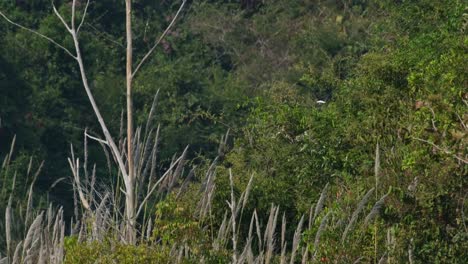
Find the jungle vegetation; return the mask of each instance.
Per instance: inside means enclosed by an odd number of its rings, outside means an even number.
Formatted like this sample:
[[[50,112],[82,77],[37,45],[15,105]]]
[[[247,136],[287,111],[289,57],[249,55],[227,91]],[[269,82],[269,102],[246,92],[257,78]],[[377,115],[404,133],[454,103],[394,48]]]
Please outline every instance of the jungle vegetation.
[[[467,263],[468,256],[468,146],[468,70],[468,6],[464,0],[197,0],[175,1],[55,0],[9,0],[0,2],[0,251],[0,263]],[[83,75],[74,55],[76,42],[72,32],[77,32],[88,84],[117,148],[112,147],[83,86]],[[128,51],[133,52],[132,103],[131,112],[128,103]],[[128,48],[128,24],[132,24],[132,47]],[[158,43],[141,68],[136,65]],[[60,47],[38,35],[51,37]],[[129,131],[128,112],[134,121]],[[131,17],[125,10],[131,2]]]

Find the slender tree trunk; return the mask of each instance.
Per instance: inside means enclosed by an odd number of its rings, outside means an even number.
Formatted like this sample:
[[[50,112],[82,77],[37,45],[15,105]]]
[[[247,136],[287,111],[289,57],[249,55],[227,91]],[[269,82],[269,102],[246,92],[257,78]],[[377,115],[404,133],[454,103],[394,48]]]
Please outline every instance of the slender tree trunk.
[[[127,238],[129,243],[133,243],[136,240],[135,233],[135,180],[133,158],[133,116],[132,93],[132,43],[132,26],[131,22],[132,12],[132,0],[126,0],[126,38],[127,42],[126,59],[126,81],[127,113],[127,156],[129,183],[126,189],[126,202],[127,226]]]

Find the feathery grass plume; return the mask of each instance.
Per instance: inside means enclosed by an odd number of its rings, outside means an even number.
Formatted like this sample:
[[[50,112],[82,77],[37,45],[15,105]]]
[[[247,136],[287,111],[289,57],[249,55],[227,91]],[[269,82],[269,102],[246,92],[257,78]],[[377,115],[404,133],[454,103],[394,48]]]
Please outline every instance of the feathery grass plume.
[[[214,172],[216,171],[216,167],[218,163],[219,158],[217,156],[210,165],[205,175],[205,179],[201,186],[200,191],[200,193],[206,192],[209,188],[210,190],[210,185],[214,184]]]
[[[11,235],[12,213],[12,207],[11,209],[12,203],[12,194],[11,194],[9,199],[5,214],[5,230],[7,249],[6,254],[8,260],[8,258],[10,254],[11,244],[12,240]]]
[[[396,244],[395,241],[395,235],[394,233],[395,231],[393,227],[391,227],[387,229],[387,235],[386,242],[388,257],[388,263],[393,263],[392,254],[394,253]]]
[[[46,215],[46,219],[47,223],[45,227],[45,232],[44,232],[47,236],[50,235],[49,231],[51,230],[52,226],[53,212],[52,208],[52,204],[49,204]]]
[[[232,257],[233,263],[237,263],[237,231],[236,227],[237,209],[236,201],[234,193],[234,187],[232,171],[230,168],[229,170],[230,187],[231,193],[231,200],[230,204],[228,201],[228,204],[231,210],[231,215],[232,233],[233,253]]]
[[[275,232],[278,216],[279,210],[279,206],[276,206],[272,205],[268,222],[266,228],[264,237],[264,241],[266,249],[265,250],[265,263],[267,264],[271,261],[275,247]]]
[[[304,264],[309,263],[309,249],[308,251],[309,244],[307,243],[304,248],[302,253],[302,257],[301,264]]]
[[[220,250],[222,244],[224,244],[223,240],[224,241],[226,236],[228,224],[227,216],[228,212],[226,211],[224,215],[223,219],[218,231],[217,239],[215,239],[213,243],[213,247],[216,251]]]
[[[169,183],[171,179],[173,172],[173,168],[175,167],[176,163],[176,158],[174,154],[171,159],[169,168],[166,173],[166,177],[161,177],[157,180],[162,182],[161,183],[159,186],[158,191],[158,192],[162,192],[164,189],[168,189]]]
[[[3,182],[6,182],[6,178],[8,174],[10,162],[11,162],[11,158],[13,154],[15,144],[16,140],[16,135],[13,136],[12,142],[10,146],[10,150],[8,154],[7,153],[2,164],[2,170],[0,170],[0,172],[4,171],[4,177]],[[1,195],[2,197],[6,197],[7,185],[5,184],[2,185]]]
[[[16,140],[16,133],[13,137],[12,142],[10,146],[10,150],[8,155],[7,156],[7,160],[6,164],[10,164],[11,158],[13,154],[14,149]]]
[[[377,143],[375,151],[375,163],[374,167],[375,183],[376,189],[377,187],[379,182],[380,172],[380,156],[379,143]]]
[[[64,247],[65,227],[65,223],[63,219],[63,208],[59,208],[55,217],[55,221],[54,228],[52,231],[52,237],[54,238],[47,243],[46,246],[52,252],[49,252],[49,259],[47,263],[61,263],[64,258]]]
[[[4,159],[2,163],[2,167],[1,168],[2,170],[6,168],[5,167],[7,166],[8,157],[8,154],[7,154]]]
[[[7,207],[5,211],[5,231],[7,248],[6,255],[8,260],[9,258],[11,253],[10,253],[12,238],[11,236],[12,232],[11,228],[13,223],[12,216],[12,210],[13,194],[15,190],[16,180],[17,174],[15,171],[12,183],[11,192],[8,201]]]
[[[195,176],[195,172],[196,166],[194,166],[190,171],[189,173],[183,182],[176,196],[176,200],[182,195],[187,188],[189,184],[194,177]]]
[[[138,160],[137,171],[139,176],[140,174],[140,184],[143,184],[147,177],[148,173],[150,167],[153,166],[152,161],[153,154],[158,151],[157,147],[157,138],[155,142],[156,144],[151,144],[153,141],[153,134],[154,130],[150,128],[149,133],[146,127],[145,130],[145,134],[143,138],[143,140],[140,144],[144,147],[141,148],[141,153],[138,155],[142,157]],[[156,134],[160,133],[156,130]]]
[[[152,164],[151,163],[153,153],[158,150],[156,150],[152,149],[153,135],[154,130],[150,128],[148,135],[145,136],[142,143],[141,143],[144,147],[142,148],[141,159],[140,159],[138,164],[137,165],[137,171],[138,175],[141,175],[139,181],[140,179],[140,185],[141,185],[146,181],[149,170]]]
[[[216,167],[219,159],[220,158],[216,157],[211,164],[206,173],[204,182],[201,185],[199,193],[202,193],[201,198],[197,206],[196,216],[202,219],[206,217],[207,213],[211,210],[211,205],[213,194],[215,189]]]
[[[353,262],[353,264],[357,264],[361,262],[362,258],[363,259],[365,258],[362,256],[360,257]]]
[[[375,203],[372,209],[368,215],[366,217],[364,223],[364,225],[368,225],[370,221],[376,217],[380,212],[381,209],[385,203],[385,200],[389,194],[390,193],[388,193],[383,196],[382,196],[380,200]]]
[[[29,187],[28,194],[27,207],[26,212],[25,225],[28,226],[32,213],[32,207],[33,189],[34,185],[43,167],[44,163],[44,161],[42,161],[35,173],[33,177],[33,179]]]
[[[46,228],[46,231],[52,231],[47,233],[49,233],[49,234],[53,232],[53,233],[57,234],[57,230],[58,230],[61,223],[60,220],[61,220],[60,217],[60,210],[55,217],[54,222],[53,228],[54,229],[50,230]],[[51,219],[50,219],[51,221],[53,217],[51,213]]]
[[[72,181],[73,191],[73,199],[74,211],[74,215],[76,220],[79,221],[79,216],[78,201],[76,189],[74,185],[75,185],[74,181]]]
[[[76,234],[77,226],[73,219],[73,216],[70,221],[70,235],[73,236]]]
[[[90,212],[86,213],[85,211],[85,218],[87,214],[88,216],[87,218],[92,220],[91,224],[92,226],[92,236],[93,240],[101,241],[104,237],[107,229],[108,224],[107,224],[109,216],[108,217],[108,212],[106,206],[107,201],[111,193],[107,192],[106,193],[99,204],[94,211],[95,212]]]
[[[13,260],[12,263],[20,263],[20,252],[22,248],[23,242],[24,241],[20,241],[17,245],[13,256]]]
[[[377,142],[375,150],[375,162],[374,166],[375,184],[375,199],[377,200],[379,195],[379,191],[380,171],[380,152],[379,143]],[[371,213],[366,217],[365,221],[365,225],[367,225],[368,221],[372,219],[378,213],[380,208],[383,204],[383,199],[381,205],[379,200],[371,211]],[[374,224],[374,260],[376,261],[378,257],[378,228],[376,224]]]
[[[160,90],[158,89],[156,92],[155,97],[154,95],[153,101],[151,106],[150,111],[148,115],[147,120],[145,127],[145,133],[144,133],[146,138],[149,138],[148,133],[148,128],[149,128],[152,121],[153,121],[153,117],[155,110],[156,112],[157,101]]]
[[[156,135],[154,138],[154,143],[152,149],[151,147],[153,140],[153,131],[152,127],[153,117],[156,108],[159,89],[155,95],[151,106],[149,114],[146,121],[145,129],[143,135],[141,134],[142,126],[137,127],[134,137],[133,142],[133,146],[134,160],[136,175],[138,175],[138,185],[142,186],[147,178],[148,172],[150,172],[150,177],[149,183],[153,182],[157,156],[159,132],[159,124],[157,127]],[[148,186],[147,193],[150,192],[149,185]],[[137,192],[139,189],[137,187]]]
[[[87,129],[88,128],[85,128],[84,137],[84,153],[83,168],[85,175],[85,182],[88,183],[89,183],[89,175],[87,166],[88,162],[88,144],[86,135]]]
[[[177,254],[176,262],[177,264],[182,262],[183,255],[184,251],[183,253],[183,247],[180,247]]]
[[[321,193],[320,197],[318,201],[314,212],[314,217],[313,215],[312,221],[316,220],[315,219],[320,213],[323,208],[324,203],[327,195],[327,192],[329,184],[328,182],[323,189]]]
[[[69,157],[68,161],[73,174],[74,182],[73,186],[77,193],[80,201],[83,206],[86,210],[91,210],[90,204],[89,203],[86,198],[87,196],[84,192],[83,187],[85,187],[81,184],[80,175],[80,160],[78,157],[77,159],[72,161]]]
[[[149,241],[151,237],[152,231],[152,218],[150,217],[148,221],[146,233],[146,240]]]
[[[331,214],[332,211],[329,211],[323,218],[321,221],[320,225],[316,233],[315,239],[314,242],[314,248],[316,251],[319,245],[320,238],[322,234],[326,227],[328,219]]]
[[[313,222],[314,210],[314,205],[316,204],[312,204],[309,209],[308,227],[308,230],[310,230],[312,226]]]
[[[95,199],[94,194],[95,190],[96,178],[96,164],[94,164],[91,176],[91,181],[89,186],[88,195],[89,195],[88,200],[90,204],[94,204]]]
[[[39,256],[37,262],[37,264],[45,264],[44,247],[42,243],[40,245],[39,252]]]
[[[229,137],[230,129],[228,129],[225,135],[222,135],[220,141],[218,148],[217,155],[219,157],[224,157],[227,150],[227,142]]]
[[[258,216],[258,215],[255,208],[253,214],[255,219],[256,231],[258,242],[258,251],[261,252],[262,252],[263,245],[261,237],[262,237],[261,232]]]
[[[169,255],[173,257],[178,256],[178,246],[179,245],[175,244],[173,245],[172,245]]]
[[[242,192],[238,200],[239,201],[236,201],[235,215],[236,219],[239,218],[239,213],[242,207],[241,205],[245,195],[245,192]]]
[[[412,237],[410,240],[410,243],[408,247],[408,259],[410,264],[413,264],[414,262],[413,247],[413,241],[414,241]]]
[[[309,209],[308,225],[307,230],[311,230],[313,224],[314,212],[314,205],[316,205],[317,204],[312,204]],[[309,242],[306,242],[305,249],[302,255],[302,258],[301,263],[304,264],[308,263],[309,254],[309,250],[308,249],[310,245]]]
[[[253,238],[253,231],[254,219],[254,215],[252,215],[249,226],[248,236],[245,244],[244,249],[240,257],[238,262],[241,263],[245,263],[245,262],[249,263],[253,263],[254,259],[253,261],[254,258],[251,246]]]
[[[378,263],[379,264],[383,264],[387,263],[387,253],[385,253],[380,259]]]
[[[54,189],[57,184],[65,180],[67,180],[67,177],[63,177],[59,178],[52,183],[49,188],[49,190]]]
[[[179,159],[178,163],[175,169],[173,175],[172,173],[169,186],[167,192],[170,192],[178,179],[182,173],[184,167],[186,163],[186,159],[188,151],[189,146],[187,146],[184,150],[182,154]]]
[[[132,153],[134,153],[133,157],[133,161],[135,165],[134,168],[134,172],[138,179],[141,175],[140,170],[141,163],[142,161],[143,163],[144,159],[143,153],[145,149],[145,139],[141,139],[141,126],[138,126],[134,132],[134,136],[132,142]]]
[[[287,243],[285,238],[286,228],[286,220],[285,213],[283,213],[282,221],[281,236],[281,251],[280,262],[281,264],[285,264],[287,260],[286,257],[286,247]]]
[[[251,174],[251,176],[247,185],[245,189],[241,194],[240,198],[239,199],[239,204],[237,205],[236,214],[236,218],[239,213],[240,210],[240,216],[238,217],[240,221],[243,219],[243,213],[248,200],[248,199],[252,185],[253,179],[254,174]],[[241,224],[239,224],[236,232],[239,233],[240,233]],[[239,205],[242,204],[242,206]]]
[[[150,173],[149,178],[149,182],[153,182],[156,174],[156,170],[158,146],[159,141],[160,129],[160,125],[158,125],[156,130],[156,134],[154,137],[154,141],[151,155],[151,159],[148,165],[146,166],[151,169],[149,169]]]
[[[212,203],[214,195],[216,189],[216,185],[213,185],[212,187],[207,194],[206,204],[203,218],[204,217],[208,214],[210,214],[211,216]]]
[[[44,214],[44,212],[41,212],[35,219],[29,228],[26,237],[24,241],[22,254],[23,258],[27,258],[27,257],[32,255],[29,254],[33,251],[38,239],[39,239],[38,235],[41,231],[42,227],[41,226]]]
[[[242,207],[242,209],[244,209],[247,203],[248,199],[252,186],[252,184],[254,175],[253,172],[250,178],[246,188],[244,192],[245,194],[243,198]]]
[[[295,231],[293,239],[293,245],[292,249],[290,262],[291,264],[295,263],[295,259],[297,250],[301,239],[302,232],[302,228],[304,221],[304,215],[302,215],[302,216]]]
[[[26,177],[29,178],[29,177],[32,167],[33,158],[31,156],[30,158],[27,171]]]
[[[174,155],[174,160],[171,165],[163,175],[159,178],[157,182],[153,184],[149,191],[147,191],[144,197],[136,208],[135,213],[136,211],[135,217],[138,217],[143,209],[146,208],[146,205],[152,195],[158,186],[163,186],[163,182],[169,179],[169,183],[167,191],[168,193],[172,189],[172,185],[175,183],[175,179],[177,179],[182,172],[182,168],[185,164],[185,159],[188,149],[188,145],[184,150],[182,154],[176,159]],[[134,193],[138,194],[138,190]],[[137,187],[138,189],[138,184]]]
[[[351,229],[353,225],[356,221],[359,215],[363,210],[373,192],[374,192],[375,188],[372,188],[367,192],[359,203],[356,209],[353,213],[351,219],[345,229],[342,236],[342,242],[343,244],[345,240],[348,233]]]

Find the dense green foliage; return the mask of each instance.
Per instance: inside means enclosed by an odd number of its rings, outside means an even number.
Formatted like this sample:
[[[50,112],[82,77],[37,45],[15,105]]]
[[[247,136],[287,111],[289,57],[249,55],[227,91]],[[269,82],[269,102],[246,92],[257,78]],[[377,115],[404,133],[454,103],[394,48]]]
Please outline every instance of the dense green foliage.
[[[368,263],[386,255],[390,263],[405,263],[412,257],[418,263],[464,263],[468,257],[467,205],[468,71],[467,4],[460,0],[378,1],[312,1],[302,0],[242,1],[213,0],[191,2],[176,26],[150,61],[138,74],[135,81],[136,122],[144,124],[154,95],[159,90],[157,121],[161,123],[161,168],[166,167],[173,154],[190,145],[191,165],[197,165],[196,175],[187,192],[176,199],[171,196],[153,210],[156,217],[152,238],[135,247],[107,242],[78,243],[75,237],[67,237],[67,263],[92,263],[102,255],[102,263],[153,263],[170,261],[171,245],[183,241],[193,249],[190,261],[206,260],[221,264],[230,260],[230,252],[212,251],[210,234],[221,225],[230,195],[228,168],[235,174],[235,192],[240,193],[254,174],[250,198],[240,223],[243,234],[247,234],[251,215],[255,210],[265,223],[272,204],[279,205],[288,222],[297,223],[318,199],[326,184],[330,186],[324,209],[301,239],[322,262],[352,263],[361,256]],[[99,136],[100,131],[84,92],[76,65],[60,49],[0,19],[0,158],[6,157],[13,134],[17,134],[19,153],[11,163],[21,171],[28,166],[27,154],[46,160],[37,187],[71,216],[73,212],[73,195],[65,181],[50,189],[53,181],[70,174],[67,159],[70,143],[81,146],[84,128]],[[124,42],[123,1],[93,1],[82,38],[85,62],[95,95],[113,134],[117,136],[124,104]],[[138,59],[168,23],[178,2],[135,0],[135,51]],[[2,2],[0,8],[14,20],[36,29],[68,46],[72,42],[50,10],[49,1],[16,1],[17,4]],[[337,224],[323,232],[319,248],[313,248],[315,234],[328,211],[335,222],[348,221],[365,194],[376,187],[365,209],[366,214],[386,194],[380,216],[367,226],[360,222],[342,242],[343,226]],[[195,218],[196,196],[210,159],[219,158],[212,215],[205,219]],[[96,143],[90,147],[90,159],[97,163],[99,181],[109,181],[105,157]],[[2,199],[7,200],[12,172],[1,172]],[[218,150],[219,138],[230,129],[228,147]],[[17,186],[30,182],[24,172],[18,174]],[[378,176],[374,170],[376,145],[380,154]],[[286,236],[293,237],[295,226],[289,226]],[[68,12],[64,1],[60,12]]]

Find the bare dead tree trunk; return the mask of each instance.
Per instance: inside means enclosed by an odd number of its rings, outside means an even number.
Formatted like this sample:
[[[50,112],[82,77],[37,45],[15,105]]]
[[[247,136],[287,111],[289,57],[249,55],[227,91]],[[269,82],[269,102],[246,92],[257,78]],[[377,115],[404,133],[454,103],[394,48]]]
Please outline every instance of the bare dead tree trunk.
[[[136,240],[134,224],[135,220],[135,182],[136,182],[134,173],[133,144],[133,111],[132,88],[132,57],[133,53],[132,48],[132,0],[126,0],[126,37],[127,41],[126,60],[126,87],[127,109],[127,144],[128,166],[128,173],[130,184],[129,188],[127,190],[126,203],[127,225],[127,240],[131,243]]]

